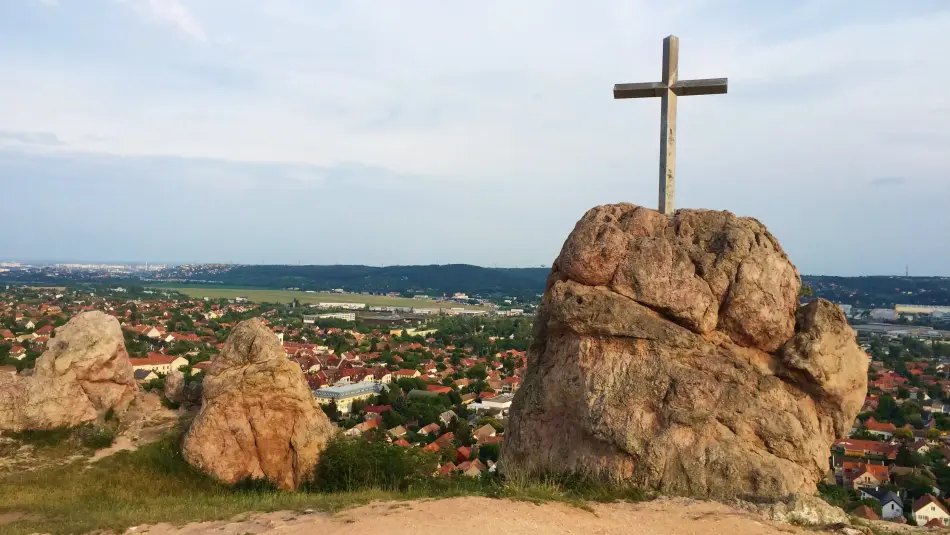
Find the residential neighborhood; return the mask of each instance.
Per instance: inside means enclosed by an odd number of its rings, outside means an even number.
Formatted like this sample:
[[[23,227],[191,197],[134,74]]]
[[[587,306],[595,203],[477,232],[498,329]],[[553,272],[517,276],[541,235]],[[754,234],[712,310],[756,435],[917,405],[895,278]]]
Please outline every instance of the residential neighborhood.
[[[909,335],[897,337],[865,332],[858,337],[869,361],[868,392],[862,410],[848,436],[834,441],[830,458],[832,475],[821,489],[825,496],[862,517],[925,526],[950,526],[950,517],[946,499],[950,490],[950,405],[950,346],[930,337]]]
[[[292,304],[262,304],[240,299],[195,299],[173,292],[141,289],[130,291],[19,287],[0,292],[0,364],[12,373],[31,367],[56,329],[74,315],[87,310],[101,310],[119,319],[136,379],[146,389],[160,389],[164,378],[172,369],[182,369],[189,381],[200,381],[235,324],[250,317],[260,317],[281,342],[287,358],[298,364],[319,405],[347,436],[383,441],[396,447],[415,448],[438,456],[440,475],[477,477],[495,470],[512,396],[520,386],[526,366],[526,352],[532,317],[430,315],[420,322],[381,322],[381,310],[372,311],[371,321],[348,321],[350,312],[312,314],[314,308]]]

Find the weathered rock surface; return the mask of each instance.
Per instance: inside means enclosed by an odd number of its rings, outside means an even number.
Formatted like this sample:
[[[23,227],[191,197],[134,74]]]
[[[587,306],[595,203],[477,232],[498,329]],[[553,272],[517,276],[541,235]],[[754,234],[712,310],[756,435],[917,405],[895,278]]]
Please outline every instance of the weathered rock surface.
[[[184,374],[180,369],[173,369],[165,376],[164,395],[167,400],[174,402],[180,402],[184,400],[185,379]]]
[[[78,315],[65,325],[57,329],[55,336],[49,343],[49,348],[36,362],[35,377],[44,377],[77,382],[98,411],[104,412],[110,408],[118,410],[124,409],[132,400],[138,390],[133,373],[133,368],[126,350],[122,330],[117,319],[100,311],[92,311]]]
[[[137,390],[120,326],[115,318],[100,312],[87,312],[77,316],[64,326],[56,330],[55,336],[49,343],[49,349],[38,359],[32,375],[0,375],[0,430],[49,429],[57,427],[71,427],[94,420],[109,410],[122,411],[134,397]]]
[[[776,500],[796,493],[811,494],[826,469],[830,443],[848,431],[865,397],[867,362],[838,306],[820,299],[799,308],[800,277],[775,238],[756,220],[716,211],[680,210],[670,217],[630,203],[593,208],[579,221],[553,265],[535,327],[524,384],[515,396],[503,451],[505,471],[580,473],[610,477],[666,493],[707,497]]]
[[[183,453],[188,462],[223,482],[231,484],[247,479],[267,479],[285,490],[295,489],[309,477],[334,428],[316,402],[299,367],[287,359],[276,336],[257,319],[251,319],[237,325],[203,381],[202,407],[184,440]]]

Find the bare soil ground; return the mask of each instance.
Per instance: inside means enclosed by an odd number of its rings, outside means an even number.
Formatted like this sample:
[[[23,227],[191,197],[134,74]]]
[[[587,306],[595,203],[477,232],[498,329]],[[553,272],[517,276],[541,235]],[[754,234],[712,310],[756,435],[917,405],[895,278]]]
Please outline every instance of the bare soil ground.
[[[528,502],[472,497],[404,502],[377,502],[331,515],[317,513],[285,512],[243,516],[229,521],[194,523],[179,527],[165,524],[132,527],[126,534],[173,535],[240,535],[279,532],[283,535],[377,535],[381,533],[392,535],[427,533],[450,533],[454,535],[481,535],[492,533],[543,535],[572,534],[703,535],[724,534],[728,535],[801,534],[818,532],[785,525],[774,524],[750,513],[738,511],[722,504],[682,499],[663,499],[642,503],[595,504],[589,511],[561,503],[546,503],[538,505]]]

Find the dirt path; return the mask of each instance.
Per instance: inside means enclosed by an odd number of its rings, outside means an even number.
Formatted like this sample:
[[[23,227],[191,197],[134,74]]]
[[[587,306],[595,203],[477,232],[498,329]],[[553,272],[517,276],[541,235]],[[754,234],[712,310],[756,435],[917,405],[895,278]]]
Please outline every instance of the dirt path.
[[[488,533],[503,533],[507,535],[608,534],[665,535],[760,535],[781,533],[814,535],[818,532],[770,523],[759,517],[715,503],[675,499],[664,499],[642,504],[596,504],[593,513],[561,503],[534,504],[525,502],[468,497],[442,500],[376,503],[330,515],[281,512],[251,516],[245,520],[199,523],[178,527],[163,524],[131,528],[126,534],[175,535],[240,535],[278,532],[282,535],[379,535],[405,535],[425,533],[460,535],[484,535]]]

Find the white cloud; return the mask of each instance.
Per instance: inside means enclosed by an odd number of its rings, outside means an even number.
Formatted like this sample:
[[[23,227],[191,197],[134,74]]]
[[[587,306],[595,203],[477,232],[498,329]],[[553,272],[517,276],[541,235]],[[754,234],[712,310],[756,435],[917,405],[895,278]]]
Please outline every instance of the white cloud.
[[[158,22],[172,25],[186,35],[200,41],[207,41],[208,38],[202,26],[193,14],[178,0],[134,0],[139,7]]]
[[[674,29],[681,39],[681,75],[687,78],[729,76],[730,95],[680,99],[680,169],[703,166],[752,183],[764,167],[818,181],[825,171],[842,181],[862,165],[856,184],[884,174],[924,173],[947,161],[935,148],[923,155],[919,144],[891,145],[882,140],[932,126],[935,137],[949,142],[935,118],[942,116],[939,89],[950,83],[937,55],[920,55],[919,50],[950,49],[948,12],[856,22],[831,21],[825,3],[811,2],[799,12],[784,7],[761,15],[770,25],[788,19],[798,25],[781,37],[720,9],[719,3],[697,0],[676,6],[619,0],[584,7],[572,2],[529,0],[515,4],[498,0],[462,5],[426,0],[396,3],[358,0],[319,4],[303,1],[202,0],[188,5],[214,24],[216,40],[199,51],[159,42],[118,52],[135,58],[112,66],[99,57],[60,63],[28,58],[0,63],[13,82],[0,86],[0,100],[19,104],[0,115],[0,128],[11,131],[52,131],[75,149],[124,155],[161,155],[257,162],[286,162],[326,166],[346,162],[455,180],[548,182],[554,176],[580,176],[594,168],[619,169],[650,182],[655,174],[659,104],[655,101],[612,101],[612,83],[658,79],[662,36]],[[154,17],[197,39],[208,39],[196,16],[177,0],[133,0]],[[894,82],[898,79],[919,98],[894,98]],[[797,153],[794,166],[775,164],[792,151]],[[908,110],[920,121],[906,121]]]

